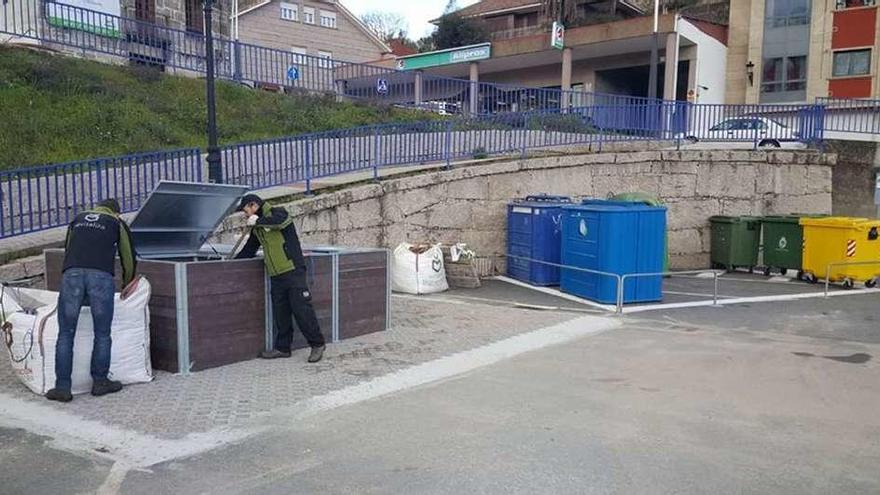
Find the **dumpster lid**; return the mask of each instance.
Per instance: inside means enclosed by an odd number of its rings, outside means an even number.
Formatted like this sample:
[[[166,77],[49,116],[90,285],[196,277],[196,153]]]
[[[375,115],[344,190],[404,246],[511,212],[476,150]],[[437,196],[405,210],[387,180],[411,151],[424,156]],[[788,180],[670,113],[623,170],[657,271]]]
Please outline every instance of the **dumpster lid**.
[[[198,256],[201,247],[225,217],[233,211],[239,198],[249,190],[249,186],[161,181],[151,193],[132,221],[131,226],[134,245],[140,257],[147,258],[164,258]]]
[[[621,213],[644,211],[665,211],[668,209],[664,206],[653,206],[639,203],[621,202],[611,200],[593,203],[588,203],[577,205],[565,205],[561,207],[566,210],[591,211]]]
[[[530,195],[523,198],[514,199],[510,204],[510,206],[527,206],[532,207],[555,208],[567,204],[572,204],[571,197],[542,194],[540,195]]]

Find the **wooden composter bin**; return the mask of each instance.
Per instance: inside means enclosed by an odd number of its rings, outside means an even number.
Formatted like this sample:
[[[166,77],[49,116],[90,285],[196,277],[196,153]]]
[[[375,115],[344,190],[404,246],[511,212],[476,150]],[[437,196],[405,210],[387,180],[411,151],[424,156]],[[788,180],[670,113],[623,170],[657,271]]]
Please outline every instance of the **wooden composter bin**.
[[[268,279],[261,259],[238,260],[224,259],[232,246],[213,246],[204,244],[224,217],[230,213],[247,188],[227,185],[161,182],[132,221],[134,243],[139,255],[138,272],[150,280],[152,291],[150,303],[151,358],[154,368],[171,372],[188,373],[255,358],[261,350],[271,348],[274,332],[268,294]],[[383,249],[331,247],[304,248],[312,297],[321,328],[329,343],[387,329],[390,322],[390,267],[388,251]],[[60,249],[45,251],[47,289],[59,290],[64,252]],[[297,349],[308,346],[297,330],[293,345]]]

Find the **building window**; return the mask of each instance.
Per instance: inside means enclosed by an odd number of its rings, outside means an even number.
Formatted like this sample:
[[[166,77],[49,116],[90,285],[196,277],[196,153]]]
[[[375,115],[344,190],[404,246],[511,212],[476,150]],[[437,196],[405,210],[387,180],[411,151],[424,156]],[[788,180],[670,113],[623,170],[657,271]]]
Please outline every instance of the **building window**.
[[[289,3],[280,3],[280,15],[281,19],[289,21],[298,21],[298,5]]]
[[[837,0],[836,5],[837,10],[841,10],[853,8],[865,7],[872,6],[876,5],[876,0]]]
[[[336,19],[336,13],[322,10],[320,12],[320,26],[328,28],[337,28]]]
[[[318,51],[319,67],[324,68],[333,68],[332,52]]]
[[[204,34],[204,12],[202,6],[202,2],[199,0],[185,0],[184,4],[185,10],[185,15],[186,31],[193,33]]]
[[[315,9],[312,7],[303,7],[303,21],[307,24],[315,24]]]
[[[307,49],[304,47],[299,47],[295,46],[291,48],[291,52],[295,54],[293,58],[295,64],[304,65],[308,65]]]
[[[793,91],[802,91],[806,89],[806,56],[796,56],[794,57],[785,57],[773,58],[764,60],[761,89],[761,93],[775,93]]]
[[[835,52],[833,56],[833,77],[839,77],[868,75],[870,72],[870,67],[871,49],[865,49],[859,50]]]
[[[766,26],[771,27],[802,25],[810,24],[810,14],[811,0],[767,0],[765,7]]]

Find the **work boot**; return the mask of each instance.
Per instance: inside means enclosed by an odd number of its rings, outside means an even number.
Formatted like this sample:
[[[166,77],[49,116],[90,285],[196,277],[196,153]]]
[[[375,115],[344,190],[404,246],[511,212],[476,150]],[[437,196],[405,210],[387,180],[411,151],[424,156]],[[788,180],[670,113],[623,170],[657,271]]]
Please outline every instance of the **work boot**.
[[[326,347],[325,345],[322,345],[318,347],[312,347],[308,361],[310,363],[316,363],[322,360],[324,351]]]
[[[102,380],[97,380],[93,382],[91,393],[94,396],[101,396],[118,392],[122,390],[123,386],[120,381],[114,381],[107,379]]]
[[[287,352],[274,349],[269,351],[262,351],[259,355],[260,358],[265,359],[269,359],[288,358],[291,356],[291,352],[287,351]]]
[[[73,398],[71,391],[54,388],[48,391],[44,396],[49,400],[61,402],[70,402]]]

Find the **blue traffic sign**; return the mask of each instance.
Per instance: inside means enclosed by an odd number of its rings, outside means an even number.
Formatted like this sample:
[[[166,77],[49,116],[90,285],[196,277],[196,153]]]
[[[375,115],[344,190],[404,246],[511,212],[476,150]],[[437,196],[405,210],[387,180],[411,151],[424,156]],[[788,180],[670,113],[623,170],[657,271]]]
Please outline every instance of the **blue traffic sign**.
[[[299,79],[299,71],[297,67],[295,66],[290,66],[287,70],[287,78],[290,80],[295,81]]]
[[[379,78],[377,81],[376,89],[379,94],[387,94],[388,92],[388,85],[387,80]]]

